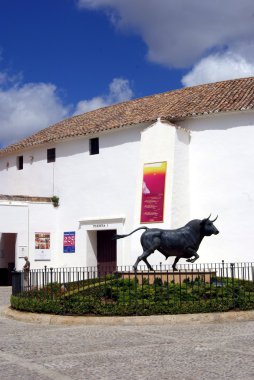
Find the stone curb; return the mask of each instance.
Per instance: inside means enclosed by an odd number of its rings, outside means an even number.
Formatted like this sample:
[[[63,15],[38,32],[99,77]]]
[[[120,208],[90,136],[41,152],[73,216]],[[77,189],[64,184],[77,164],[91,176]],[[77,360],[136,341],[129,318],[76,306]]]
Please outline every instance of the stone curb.
[[[140,316],[109,317],[83,316],[61,316],[57,315],[23,312],[12,309],[9,307],[2,311],[2,315],[19,321],[47,325],[120,325],[124,326],[145,325],[174,324],[184,324],[217,323],[241,321],[254,321],[254,310],[248,311],[236,311],[220,313],[181,314],[175,315],[162,315]]]

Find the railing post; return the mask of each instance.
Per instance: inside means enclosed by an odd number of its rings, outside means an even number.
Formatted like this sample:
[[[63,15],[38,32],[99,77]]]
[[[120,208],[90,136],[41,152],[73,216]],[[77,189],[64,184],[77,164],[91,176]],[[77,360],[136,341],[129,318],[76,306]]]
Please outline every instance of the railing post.
[[[230,263],[231,274],[232,284],[232,291],[233,303],[234,308],[235,306],[235,285],[234,281],[235,273],[234,267],[235,265],[234,263]]]
[[[221,277],[224,278],[224,260],[222,260],[222,272]]]
[[[135,280],[134,285],[135,289],[134,287],[135,293],[135,311],[137,315],[138,298],[137,300],[137,285],[138,283],[137,270],[135,270]]]
[[[46,285],[46,277],[47,271],[47,267],[45,264],[44,268],[43,279],[43,287],[47,286]]]
[[[53,284],[52,286],[53,280],[53,269],[51,266],[50,271],[50,298],[52,301],[53,297]]]

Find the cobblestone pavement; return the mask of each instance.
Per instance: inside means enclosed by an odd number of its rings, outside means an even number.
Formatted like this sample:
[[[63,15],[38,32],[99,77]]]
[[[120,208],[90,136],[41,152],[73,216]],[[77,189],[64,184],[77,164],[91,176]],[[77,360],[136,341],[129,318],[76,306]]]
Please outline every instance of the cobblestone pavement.
[[[247,380],[254,379],[254,321],[212,323],[172,324],[163,324],[140,326],[125,326],[121,325],[111,326],[77,326],[45,325],[15,321],[0,315],[0,379],[45,380],[52,379],[56,380],[111,379],[123,380],[177,379],[185,380],[198,379],[232,379],[242,379]],[[0,312],[8,303],[10,288],[0,288]]]

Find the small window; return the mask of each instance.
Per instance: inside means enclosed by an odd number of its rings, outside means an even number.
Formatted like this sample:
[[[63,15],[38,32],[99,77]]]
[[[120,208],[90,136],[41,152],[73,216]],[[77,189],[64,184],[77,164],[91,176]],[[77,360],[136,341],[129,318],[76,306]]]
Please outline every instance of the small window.
[[[90,155],[94,155],[99,154],[99,138],[92,138],[91,140],[90,138],[89,145],[89,151]]]
[[[23,170],[23,156],[18,156],[17,159],[17,169],[19,170]]]
[[[55,162],[56,155],[55,154],[55,148],[49,148],[51,149],[47,149],[47,163]]]

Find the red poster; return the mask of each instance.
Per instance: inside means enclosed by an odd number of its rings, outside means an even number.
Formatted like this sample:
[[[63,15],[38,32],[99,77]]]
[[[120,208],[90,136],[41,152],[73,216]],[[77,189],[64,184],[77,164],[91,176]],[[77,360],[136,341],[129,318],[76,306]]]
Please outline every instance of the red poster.
[[[141,223],[163,222],[164,204],[165,182],[166,174],[166,170],[167,162],[160,162],[156,163],[144,164],[143,180],[142,193],[141,218]]]
[[[35,233],[35,249],[40,249],[38,250],[45,249],[50,249],[50,233]]]

